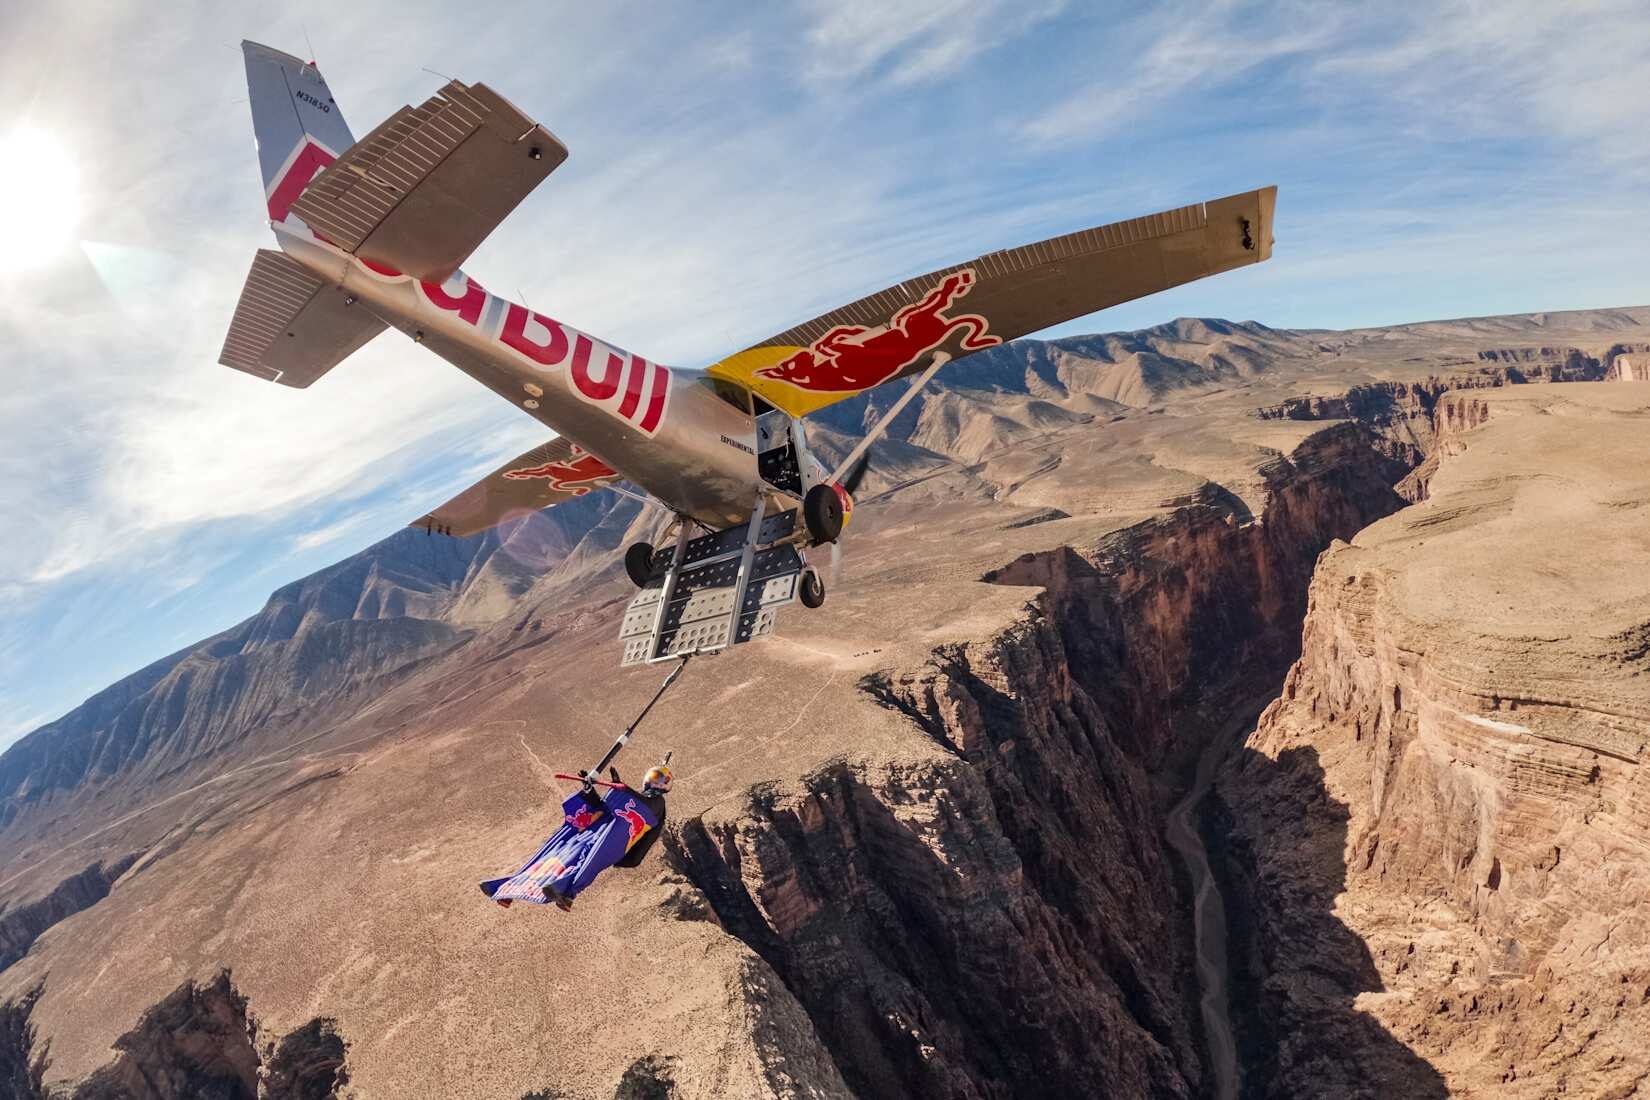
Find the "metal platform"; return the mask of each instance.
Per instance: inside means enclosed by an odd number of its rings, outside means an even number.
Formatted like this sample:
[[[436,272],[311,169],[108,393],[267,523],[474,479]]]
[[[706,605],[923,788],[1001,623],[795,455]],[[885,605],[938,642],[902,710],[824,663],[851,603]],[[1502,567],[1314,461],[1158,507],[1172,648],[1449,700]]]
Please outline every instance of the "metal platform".
[[[689,540],[684,523],[671,568],[640,591],[627,607],[619,636],[624,645],[621,667],[667,660],[688,654],[712,652],[769,634],[778,608],[796,599],[803,562],[794,544],[783,541],[793,534],[798,516],[791,510],[764,517],[758,526],[754,510],[752,522]]]

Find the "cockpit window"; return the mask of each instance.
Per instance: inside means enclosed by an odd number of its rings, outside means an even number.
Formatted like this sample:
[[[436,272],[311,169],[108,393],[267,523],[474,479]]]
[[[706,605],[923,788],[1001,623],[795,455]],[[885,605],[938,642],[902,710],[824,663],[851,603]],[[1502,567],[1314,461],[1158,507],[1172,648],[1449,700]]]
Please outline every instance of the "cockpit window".
[[[735,408],[747,414],[751,414],[750,393],[742,387],[724,379],[711,377],[706,380],[718,397]]]

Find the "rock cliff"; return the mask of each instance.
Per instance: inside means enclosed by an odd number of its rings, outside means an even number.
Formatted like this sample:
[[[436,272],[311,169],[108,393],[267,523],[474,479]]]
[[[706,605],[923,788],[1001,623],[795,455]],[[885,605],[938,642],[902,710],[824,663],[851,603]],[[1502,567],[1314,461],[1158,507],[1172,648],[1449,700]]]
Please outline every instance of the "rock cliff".
[[[1050,1076],[1083,1095],[1195,1097],[1204,1086],[1197,1021],[1185,993],[1192,962],[1180,892],[1165,844],[1160,778],[1231,703],[1230,684],[1273,679],[1287,666],[1314,559],[1321,548],[1402,504],[1389,487],[1403,470],[1379,454],[1366,430],[1343,424],[1312,437],[1270,470],[1264,522],[1242,522],[1217,503],[1196,501],[1088,547],[1028,555],[988,575],[994,583],[1043,590],[1016,625],[981,642],[944,648],[920,672],[866,677],[864,690],[921,727],[952,759],[874,769],[842,763],[688,822],[672,843],[673,862],[703,893],[722,927],[752,947],[797,994],[846,1082],[861,1096],[1009,1097],[1041,1095]]]
[[[0,1041],[0,1082],[11,1082],[11,1100],[181,1100],[210,1097],[216,1100],[335,1100],[350,1079],[345,1065],[346,1045],[330,1019],[318,1018],[278,1039],[264,1035],[226,971],[205,983],[187,982],[146,1012],[136,1026],[114,1042],[116,1056],[109,1064],[70,1088],[47,1090],[42,1083],[41,1064],[29,1065],[27,1042]],[[6,1006],[6,1031],[27,1036],[35,994]]]
[[[1376,524],[1323,556],[1313,584],[1300,661],[1221,782],[1211,832],[1222,835],[1242,923],[1238,960],[1250,1096],[1631,1095],[1650,1074],[1643,1034],[1650,1023],[1650,928],[1643,911],[1650,884],[1650,822],[1643,764],[1650,741],[1650,588],[1644,573],[1650,470],[1643,460],[1650,401],[1629,387],[1556,385],[1452,396],[1438,408],[1442,455],[1427,501]]]
[[[56,923],[95,904],[107,896],[115,881],[137,861],[136,854],[121,858],[106,866],[99,862],[62,881],[47,895],[32,902],[0,909],[0,970],[24,956],[39,936]]]

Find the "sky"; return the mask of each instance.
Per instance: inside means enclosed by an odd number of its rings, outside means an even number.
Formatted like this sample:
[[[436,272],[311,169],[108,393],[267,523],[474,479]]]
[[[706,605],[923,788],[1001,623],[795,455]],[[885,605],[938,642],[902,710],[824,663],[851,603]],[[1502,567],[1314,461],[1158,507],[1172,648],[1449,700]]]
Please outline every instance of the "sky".
[[[904,277],[998,248],[1269,184],[1279,185],[1274,259],[1061,326],[1050,335],[1133,329],[1192,314],[1333,329],[1474,315],[1650,303],[1645,237],[1650,8],[1634,2],[1251,3],[1199,0],[1148,5],[1022,0],[791,0],[772,4],[309,2],[126,3],[0,4],[0,512],[0,748],[138,667],[245,619],[275,588],[375,542],[545,435],[542,428],[435,357],[388,333],[308,390],[289,390],[217,366],[217,355],[254,250],[270,246],[238,44],[245,37],[316,59],[357,136],[455,77],[488,83],[558,135],[572,155],[464,265],[486,285],[652,359],[697,366]]]

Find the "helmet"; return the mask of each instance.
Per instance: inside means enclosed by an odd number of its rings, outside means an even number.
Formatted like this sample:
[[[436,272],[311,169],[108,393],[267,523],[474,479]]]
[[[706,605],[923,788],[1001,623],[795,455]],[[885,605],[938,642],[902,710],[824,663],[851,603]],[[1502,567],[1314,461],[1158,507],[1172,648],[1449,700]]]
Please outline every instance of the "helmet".
[[[651,768],[646,774],[643,785],[643,791],[669,792],[673,775],[668,767],[661,765]]]

